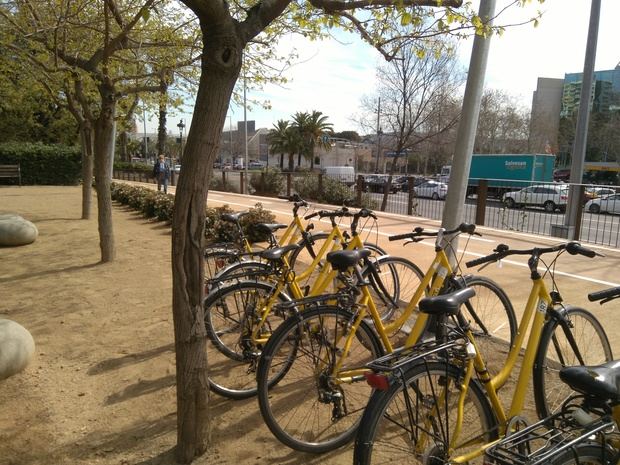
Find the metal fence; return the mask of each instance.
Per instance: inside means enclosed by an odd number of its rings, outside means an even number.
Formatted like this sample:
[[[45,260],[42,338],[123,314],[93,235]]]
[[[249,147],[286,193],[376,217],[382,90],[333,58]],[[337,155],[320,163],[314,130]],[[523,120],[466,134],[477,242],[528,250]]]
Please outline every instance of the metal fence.
[[[470,180],[464,208],[464,221],[499,229],[566,238],[565,215],[566,207],[569,203],[569,185],[561,183],[531,183],[519,181],[495,180]],[[423,184],[418,185],[418,178],[394,176],[395,184],[384,203],[384,185],[377,181],[381,176],[373,175],[349,177],[340,174],[336,179],[350,190],[350,198],[353,203],[362,203],[376,210],[440,220],[443,213],[445,191],[436,196]],[[620,197],[620,186],[578,185],[575,191],[580,197],[576,238],[584,242],[614,247],[620,247]],[[316,177],[316,190],[319,198],[307,199],[329,203],[326,186],[331,181],[326,181],[327,174],[296,173],[281,173],[281,191],[272,195],[290,195],[300,186],[300,178]],[[244,171],[213,171],[214,189],[244,193],[254,193]],[[117,178],[148,182],[148,175],[135,173],[115,172]],[[249,176],[265,176],[265,172],[253,171]],[[176,184],[173,177],[171,184]]]

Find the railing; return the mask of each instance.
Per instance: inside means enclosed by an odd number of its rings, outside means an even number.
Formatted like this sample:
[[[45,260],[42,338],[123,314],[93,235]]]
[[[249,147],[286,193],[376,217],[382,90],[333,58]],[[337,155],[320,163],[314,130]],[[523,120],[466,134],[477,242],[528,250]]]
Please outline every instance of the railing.
[[[466,198],[463,221],[499,229],[566,238],[565,211],[570,201],[568,184],[554,183],[536,183],[501,180],[470,180]],[[402,176],[394,176],[395,184],[384,203],[384,187],[377,179],[375,175],[348,177],[341,175],[336,179],[350,190],[350,200],[354,203],[362,203],[374,209],[394,213],[441,220],[444,206],[444,193],[433,197],[430,190],[423,198],[420,186],[414,187],[417,178],[412,176],[403,180]],[[576,238],[584,242],[620,248],[620,216],[614,216],[620,214],[620,186],[595,186],[577,185],[575,191],[580,197]],[[317,197],[309,200],[331,203],[325,187],[331,181],[326,181],[327,175],[316,173],[282,173],[280,192],[260,193],[264,195],[290,194],[295,192],[301,177],[315,176]],[[244,171],[213,171],[213,177],[219,181],[219,189],[247,193],[249,185]],[[147,173],[133,173],[115,172],[116,178],[147,182],[154,182]],[[592,195],[589,188],[608,189],[603,197],[595,197],[593,201],[587,202]],[[250,176],[265,176],[265,172],[250,171]],[[175,185],[174,174],[170,184]]]

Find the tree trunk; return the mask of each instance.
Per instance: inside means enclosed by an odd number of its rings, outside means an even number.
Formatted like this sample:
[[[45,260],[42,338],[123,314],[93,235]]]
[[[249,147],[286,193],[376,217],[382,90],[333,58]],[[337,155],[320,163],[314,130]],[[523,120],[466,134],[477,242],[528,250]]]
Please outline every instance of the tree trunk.
[[[380,209],[381,211],[385,211],[387,207],[388,199],[391,188],[391,185],[393,177],[398,160],[398,155],[394,157],[394,158],[391,164],[387,181],[384,186],[384,189],[382,201]],[[397,153],[401,153],[398,150]]]
[[[158,137],[157,148],[158,154],[165,154],[166,130],[167,107],[164,94],[160,97],[159,108],[158,131]]]
[[[281,153],[280,156],[280,170],[283,171],[284,169],[284,153]]]
[[[187,464],[207,450],[210,428],[208,415],[209,391],[207,372],[206,339],[202,301],[204,294],[204,277],[202,248],[204,228],[206,200],[213,161],[217,156],[220,137],[234,86],[240,71],[242,47],[232,28],[227,29],[223,26],[204,31],[204,46],[201,78],[192,121],[183,156],[184,175],[179,178],[175,198],[172,234],[173,315],[175,335],[177,395],[177,460]]]
[[[98,226],[100,243],[101,263],[112,262],[115,257],[115,246],[112,217],[112,208],[110,187],[111,181],[111,169],[114,151],[116,98],[112,84],[105,82],[99,85],[99,90],[102,100],[102,106],[100,114],[95,123],[94,140],[94,165],[98,210]]]
[[[289,154],[288,166],[288,170],[289,172],[293,172],[294,170],[294,154],[290,153],[292,154]]]
[[[90,219],[91,215],[92,197],[93,163],[94,161],[93,130],[90,122],[84,121],[80,126],[80,134],[82,153],[81,159],[82,161],[82,219]]]
[[[126,162],[130,162],[130,157],[128,153],[128,147],[127,149],[128,141],[128,136],[127,131],[128,130],[124,129],[124,123],[123,128],[118,137],[119,141],[119,145],[120,151],[119,156],[121,161]]]

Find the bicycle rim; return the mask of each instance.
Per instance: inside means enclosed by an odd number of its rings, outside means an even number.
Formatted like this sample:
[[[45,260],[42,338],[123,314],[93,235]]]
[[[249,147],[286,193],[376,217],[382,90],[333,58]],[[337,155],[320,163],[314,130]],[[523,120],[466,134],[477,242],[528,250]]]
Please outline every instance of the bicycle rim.
[[[566,399],[576,393],[559,379],[559,372],[562,367],[580,365],[579,357],[569,342],[562,326],[555,320],[550,320],[543,330],[534,366],[533,377],[534,390],[537,412],[540,418],[545,418],[558,410]],[[575,307],[568,307],[566,311],[566,317],[570,323],[572,332],[581,357],[585,365],[597,365],[613,360],[611,348],[603,327],[595,317],[589,311]]]
[[[259,362],[257,376],[261,414],[273,434],[282,442],[290,447],[304,452],[323,453],[341,446],[352,440],[364,408],[372,390],[361,376],[354,382],[341,383],[332,376],[334,363],[342,358],[345,339],[350,333],[350,325],[354,317],[350,312],[334,307],[318,307],[289,318],[276,332],[269,341]],[[382,354],[380,343],[368,325],[363,322],[355,333],[347,358],[343,360],[342,371],[360,368]],[[276,385],[272,377],[283,372],[283,366],[287,370]],[[295,345],[295,352],[290,346]]]
[[[496,437],[496,423],[490,406],[480,386],[474,381],[470,382],[463,405],[463,425],[458,438],[454,437],[460,390],[462,379],[459,369],[450,364],[435,362],[422,362],[407,371],[404,376],[405,382],[393,380],[393,384],[387,391],[375,393],[367,406],[356,441],[354,456],[354,465],[412,464],[427,465],[445,463],[450,459],[479,448]],[[483,456],[468,463],[483,463]],[[452,441],[455,449],[450,455],[449,449]]]
[[[221,395],[235,399],[248,398],[256,393],[255,372],[263,345],[250,337],[258,326],[267,300],[274,292],[274,288],[266,284],[248,281],[235,284],[222,289],[205,300],[205,321],[208,339],[207,346],[207,357],[209,365],[209,381],[212,390]],[[282,313],[270,312],[265,322],[260,328],[258,333],[260,337],[266,339],[284,319]]]

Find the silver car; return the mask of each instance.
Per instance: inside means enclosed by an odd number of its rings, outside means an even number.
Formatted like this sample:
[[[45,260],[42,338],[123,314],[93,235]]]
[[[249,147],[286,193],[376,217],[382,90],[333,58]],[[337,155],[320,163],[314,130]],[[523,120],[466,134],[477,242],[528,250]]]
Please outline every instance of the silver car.
[[[591,213],[607,213],[620,214],[620,194],[615,194],[593,199],[586,203],[584,209]]]
[[[415,192],[418,197],[429,197],[434,200],[445,199],[446,195],[447,195],[448,185],[444,183],[436,181],[428,181],[419,185],[414,188]]]
[[[536,206],[543,207],[545,211],[551,213],[556,210],[565,211],[568,198],[568,185],[562,184],[549,184],[545,185],[536,185],[524,188],[518,191],[506,192],[503,197],[503,201],[507,208],[513,208],[521,206]]]

